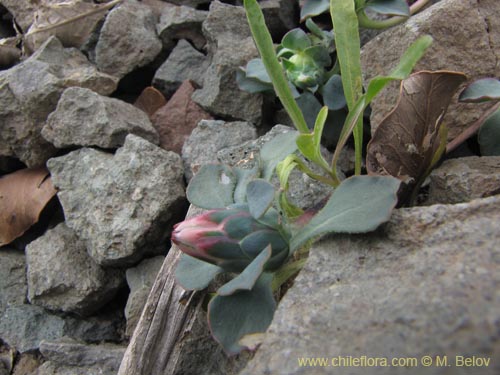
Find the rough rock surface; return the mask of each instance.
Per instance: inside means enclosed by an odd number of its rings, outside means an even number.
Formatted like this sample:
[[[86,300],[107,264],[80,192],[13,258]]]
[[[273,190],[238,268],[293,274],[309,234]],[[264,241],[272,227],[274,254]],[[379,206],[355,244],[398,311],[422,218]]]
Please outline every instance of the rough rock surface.
[[[193,100],[210,112],[225,118],[246,120],[258,125],[261,121],[263,100],[261,94],[251,94],[239,89],[236,80],[236,71],[240,66],[244,66],[251,59],[257,57],[258,53],[253,41],[243,8],[221,3],[216,0],[211,3],[209,14],[203,24],[203,33],[207,39],[208,49],[211,63],[204,76],[203,88],[193,93]]]
[[[170,97],[179,87],[185,80],[190,80],[201,87],[203,83],[204,74],[208,66],[208,61],[205,55],[197,50],[187,41],[183,39],[179,41],[165,62],[157,70],[153,79],[153,85],[161,91],[166,97]]]
[[[73,375],[80,374],[91,375],[95,374],[106,375],[115,375],[117,372],[126,347],[112,344],[89,345],[67,338],[63,338],[55,341],[42,341],[40,344],[40,351],[47,361],[34,375],[39,375],[52,374],[56,375],[69,374]]]
[[[500,193],[500,157],[496,156],[480,157],[469,157],[446,160],[441,166],[437,168],[430,174],[429,197],[425,204],[433,204],[437,203],[450,204],[465,202],[478,198],[482,198]]]
[[[259,2],[268,28],[274,40],[280,40],[285,33],[298,26],[299,13],[298,0],[263,0]]]
[[[181,154],[183,145],[193,130],[201,120],[211,120],[212,116],[192,100],[191,95],[196,89],[190,81],[185,81],[168,102],[168,103],[156,111],[152,118],[153,125],[160,135],[160,147]]]
[[[498,325],[500,318],[500,275],[497,270],[500,265],[500,233],[498,229],[500,196],[471,201],[467,204],[441,205],[396,210],[388,224],[375,233],[354,236],[342,235],[323,240],[313,246],[307,263],[281,302],[262,345],[254,358],[242,374],[306,374],[311,372],[311,367],[299,367],[298,358],[313,357],[361,356],[395,358],[400,357],[447,356],[449,367],[432,366],[424,369],[421,365],[406,368],[370,367],[370,374],[471,374],[470,368],[455,366],[455,355],[492,358],[489,368],[475,368],[474,373],[487,375],[499,373],[500,363],[494,360],[500,352]],[[367,367],[336,367],[336,374],[367,374]],[[314,367],[314,374],[330,374],[332,369],[328,367]]]
[[[251,124],[247,122],[226,122],[218,120],[209,120],[211,121],[202,120],[192,132],[188,139],[185,142],[182,151],[182,156],[185,166],[185,174],[188,180],[197,172],[203,164],[218,163],[217,156],[217,152],[222,149],[232,146],[236,146],[253,139],[257,138],[257,133],[255,127]]]
[[[98,68],[102,71],[121,78],[128,73],[153,61],[155,57],[159,54],[162,48],[162,44],[156,33],[155,26],[155,18],[153,13],[149,7],[145,7],[135,0],[126,0],[125,2],[111,10],[108,15],[101,30],[95,51],[95,58]]]
[[[72,230],[62,223],[29,244],[26,249],[28,290],[28,297],[30,302],[52,310],[78,313],[80,315],[89,315],[97,310],[114,297],[123,282],[123,273],[116,269],[103,270],[88,254],[84,242],[79,239]]]
[[[166,151],[135,135],[128,135],[123,146],[113,155],[87,148],[81,149],[48,161],[48,167],[51,172],[53,184],[59,189],[58,195],[63,207],[67,225],[77,233],[78,237],[86,241],[89,253],[100,265],[117,266],[130,265],[140,260],[147,253],[164,250],[166,240],[174,220],[181,214],[185,195],[182,177],[183,169],[180,157],[175,153]]]
[[[41,307],[33,305],[11,305],[0,318],[0,336],[9,346],[14,347],[20,352],[24,352],[38,349],[42,340],[54,340],[66,336],[90,342],[112,341],[121,339],[118,333],[116,322],[112,320],[89,318],[85,320],[68,317],[64,318],[56,315],[51,314]]]
[[[21,28],[23,31],[27,31],[29,27],[34,21],[34,14],[36,7],[35,3],[31,0],[0,0],[0,4],[4,6],[13,16],[16,22]]]
[[[133,333],[144,307],[151,288],[162,265],[165,258],[164,256],[159,256],[143,260],[137,267],[127,269],[126,273],[126,277],[130,292],[125,309],[125,316],[127,320],[126,329],[126,336],[130,337]]]
[[[386,75],[395,67],[406,48],[421,35],[429,34],[435,40],[422,59],[417,64],[414,70],[449,70],[463,72],[468,75],[469,81],[486,76],[500,76],[500,21],[492,15],[500,13],[500,2],[493,0],[443,0],[422,12],[410,18],[406,23],[383,32],[364,46],[362,53],[362,63],[365,74],[365,82],[377,75]],[[444,120],[449,126],[449,139],[453,139],[469,124],[479,117],[485,109],[485,105],[471,104],[455,104],[451,104]],[[400,85],[394,82],[372,101],[372,129],[378,125],[396,103]]]
[[[13,249],[2,247],[0,251],[0,315],[4,312],[9,305],[21,304],[25,302],[27,293],[27,289],[25,265],[25,256],[23,252],[16,249]]]
[[[72,87],[64,91],[57,105],[56,110],[49,115],[47,123],[42,129],[42,136],[58,148],[63,148],[73,146],[95,146],[103,148],[116,148],[122,146],[127,135],[134,134],[156,144],[160,143],[159,138],[148,117],[144,112],[132,105],[117,99],[102,96],[88,89],[76,87]]]
[[[207,16],[207,11],[196,10],[191,7],[180,5],[182,6],[174,6],[166,8],[163,10],[158,24],[156,28],[159,35],[163,43],[164,48],[171,49],[175,44],[175,40],[187,39],[198,49],[204,48],[206,41],[201,31],[202,24]]]
[[[117,80],[109,75],[98,72],[96,68],[88,62],[87,58],[80,52],[74,48],[64,49],[62,45],[56,38],[52,37],[34,54],[22,63],[8,70],[0,72],[0,100],[3,104],[0,108],[0,120],[2,124],[0,131],[0,156],[16,157],[29,166],[36,166],[42,164],[56,151],[40,134],[41,129],[45,122],[47,117],[56,107],[59,98],[64,89],[71,86],[78,86],[88,88],[106,96],[116,89]]]

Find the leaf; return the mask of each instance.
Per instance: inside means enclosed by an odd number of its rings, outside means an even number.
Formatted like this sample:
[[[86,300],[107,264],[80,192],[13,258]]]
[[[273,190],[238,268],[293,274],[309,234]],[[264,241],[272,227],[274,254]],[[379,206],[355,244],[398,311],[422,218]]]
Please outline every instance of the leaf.
[[[201,208],[208,209],[224,208],[234,203],[234,192],[236,184],[236,179],[232,170],[227,166],[216,164],[202,166],[198,173],[194,175],[189,184],[186,191],[187,197],[190,203]]]
[[[478,141],[480,145],[481,155],[484,156],[500,156],[500,109],[495,112],[484,122],[479,131],[478,137]]]
[[[6,245],[19,237],[34,224],[37,222],[42,211],[47,204],[54,196],[57,193],[50,179],[49,173],[45,167],[35,168],[23,169],[4,176],[0,178],[0,246]]]
[[[33,52],[37,49],[51,36],[55,36],[62,42],[65,47],[81,47],[89,37],[96,26],[108,10],[124,0],[114,0],[107,3],[99,4],[94,4],[81,0],[69,0],[61,3],[49,3],[43,2],[37,5],[38,9],[35,14],[34,21],[28,30],[25,36],[25,45],[29,51]]]
[[[423,71],[414,74],[401,82],[400,96],[396,105],[377,128],[367,148],[367,169],[370,174],[389,175],[396,177],[409,186],[406,190],[411,190],[426,172],[440,146],[439,130],[444,115],[454,93],[467,77],[461,73],[444,71],[432,72]]]
[[[233,171],[236,177],[237,182],[234,191],[234,202],[237,203],[243,204],[247,202],[247,186],[249,182],[259,177],[260,175],[260,167],[257,162],[254,167],[250,169],[245,169],[237,167],[233,167]]]
[[[227,296],[215,296],[210,302],[208,308],[208,316],[210,328],[213,336],[221,345],[227,354],[234,355],[246,348],[238,343],[240,339],[249,334],[265,332],[272,320],[276,306],[270,285],[273,276],[264,272],[259,278],[251,291],[243,291]]]
[[[305,32],[301,28],[297,28],[291,30],[285,34],[282,40],[281,45],[285,48],[292,51],[296,52],[303,51],[307,48],[311,46],[311,41]]]
[[[269,181],[278,163],[285,159],[289,154],[294,153],[297,149],[296,140],[299,132],[294,131],[290,131],[288,132],[279,134],[269,141],[270,142],[265,143],[261,149],[260,154],[261,161],[263,165],[263,178]]]
[[[249,61],[246,67],[246,76],[249,78],[254,78],[264,83],[266,83],[271,84],[271,80],[269,76],[261,59],[257,58],[256,58]]]
[[[206,288],[214,278],[216,276],[225,270],[217,266],[200,260],[183,253],[181,256],[175,271],[175,279],[185,290],[202,290]]]
[[[151,118],[155,112],[160,108],[164,106],[167,102],[167,101],[161,92],[155,88],[151,86],[144,89],[136,100],[133,106],[135,106],[143,111]]]
[[[322,107],[322,106],[316,97],[309,91],[305,91],[298,97],[296,101],[304,116],[306,120],[307,125],[309,129],[314,129],[315,120]]]
[[[301,22],[303,22],[305,18],[313,17],[328,11],[330,6],[329,0],[307,0],[302,7],[300,14]]]
[[[247,77],[245,72],[239,68],[236,72],[236,80],[238,87],[242,90],[250,93],[273,92],[273,88],[272,84],[264,83],[255,78],[251,78]]]
[[[226,296],[231,295],[238,291],[246,290],[248,291],[252,289],[263,271],[266,263],[270,258],[272,253],[271,246],[268,245],[239,275],[221,287],[217,290],[217,294],[221,296]]]
[[[330,110],[340,110],[346,106],[346,101],[342,85],[342,81],[340,75],[334,74],[325,84],[322,88],[321,92],[323,96],[324,104],[327,105]]]
[[[274,199],[275,192],[274,187],[270,183],[263,179],[256,179],[249,182],[247,186],[247,200],[250,214],[256,219],[258,219],[268,210],[272,203]]]
[[[371,0],[366,3],[366,7],[376,12],[385,15],[410,17],[410,9],[406,0]]]
[[[244,0],[244,4],[250,28],[256,45],[258,49],[267,72],[273,83],[273,87],[283,106],[287,112],[297,130],[301,132],[307,132],[308,128],[303,115],[296,103],[281,65],[276,56],[272,39],[264,20],[264,16],[256,0]]]
[[[475,81],[463,90],[458,99],[463,102],[471,102],[475,103],[487,101],[492,100],[496,100],[500,99],[500,80],[493,78],[483,78]]]
[[[296,251],[308,241],[322,235],[329,233],[364,233],[374,230],[381,224],[389,220],[391,213],[397,202],[397,193],[401,182],[392,177],[378,176],[354,176],[345,180],[337,187],[325,206],[305,226],[292,236],[291,243],[291,252]]]

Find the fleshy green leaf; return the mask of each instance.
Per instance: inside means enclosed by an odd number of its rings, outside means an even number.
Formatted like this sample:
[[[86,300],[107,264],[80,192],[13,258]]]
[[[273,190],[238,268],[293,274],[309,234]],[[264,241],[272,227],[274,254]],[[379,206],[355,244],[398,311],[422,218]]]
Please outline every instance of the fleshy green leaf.
[[[406,1],[407,0],[370,0],[366,3],[366,7],[378,13],[385,15],[397,16],[401,16],[410,17],[410,9]]]
[[[283,133],[276,136],[268,142],[263,145],[260,152],[260,156],[263,167],[263,172],[262,174],[264,179],[269,181],[278,163],[285,159],[289,154],[293,153],[297,150],[296,139],[299,133],[295,131],[288,131],[290,132]]]
[[[260,166],[258,163],[254,168],[250,169],[246,169],[235,167],[234,166],[233,171],[236,176],[237,181],[236,186],[234,190],[234,202],[237,203],[243,204],[247,202],[247,186],[249,182],[256,178],[260,177]]]
[[[303,51],[307,48],[311,46],[311,41],[305,32],[301,28],[297,28],[291,30],[284,35],[281,45],[285,48],[295,52],[296,51]]]
[[[261,59],[257,58],[256,58],[249,61],[246,67],[246,74],[248,78],[254,78],[262,82],[266,83],[271,84],[271,80],[269,76]]]
[[[322,107],[320,103],[312,93],[308,91],[304,91],[297,99],[297,103],[305,117],[307,124],[308,128],[312,129],[314,128],[315,120],[318,114]]]
[[[188,200],[194,205],[206,209],[224,208],[234,203],[233,195],[236,184],[236,179],[232,170],[228,166],[212,164],[214,165],[204,165],[195,176],[194,175],[189,184],[186,192]]]
[[[213,336],[221,345],[227,354],[232,355],[236,354],[245,348],[239,344],[239,340],[246,335],[261,332],[265,332],[272,320],[276,306],[271,288],[272,274],[263,273],[259,278],[251,291],[240,291],[228,296],[215,296],[211,301],[208,307],[208,315],[210,328]]]
[[[308,241],[319,236],[329,233],[362,233],[374,230],[381,224],[389,220],[391,213],[397,202],[397,197],[400,181],[392,177],[378,176],[355,176],[343,181],[336,189],[324,208],[310,220],[308,224],[292,236],[291,247],[292,252],[298,249]]]
[[[479,131],[478,137],[478,141],[480,145],[481,155],[486,156],[500,156],[500,109],[495,112],[484,122]]]
[[[302,7],[300,15],[301,21],[309,17],[313,17],[328,11],[330,4],[329,5],[329,0],[307,0]]]
[[[330,78],[322,88],[321,92],[323,96],[324,104],[327,105],[330,110],[340,110],[346,106],[346,101],[342,85],[342,81],[340,75],[336,74]]]
[[[221,287],[217,290],[217,294],[221,296],[226,296],[231,295],[238,291],[247,290],[251,290],[262,273],[265,265],[271,256],[271,246],[267,246],[239,275]]]
[[[258,219],[268,210],[272,203],[274,199],[275,192],[274,187],[270,183],[263,179],[256,179],[249,182],[247,186],[247,200],[250,214],[256,219]]]
[[[315,61],[315,62],[318,66],[325,67],[331,65],[331,59],[329,54],[327,50],[324,46],[319,45],[315,45],[310,47],[309,47],[304,50],[304,55],[308,56]]]
[[[273,88],[272,84],[264,83],[254,78],[248,78],[245,73],[245,72],[241,70],[236,70],[236,80],[238,87],[242,90],[250,93],[273,92]]]
[[[224,271],[223,269],[217,266],[197,259],[186,254],[182,254],[175,271],[175,277],[178,283],[186,290],[199,290],[206,289],[215,276]]]
[[[500,80],[493,78],[484,78],[473,82],[459,95],[459,100],[463,102],[482,102],[492,100],[500,100]]]

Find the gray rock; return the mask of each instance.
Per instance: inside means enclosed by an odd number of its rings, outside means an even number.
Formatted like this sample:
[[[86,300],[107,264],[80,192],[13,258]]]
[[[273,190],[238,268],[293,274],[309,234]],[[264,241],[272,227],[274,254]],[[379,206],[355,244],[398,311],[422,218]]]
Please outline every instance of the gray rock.
[[[41,135],[59,149],[72,146],[95,146],[103,148],[116,148],[123,145],[126,135],[135,134],[155,144],[159,144],[159,137],[146,114],[134,106],[117,99],[102,96],[88,89],[73,87],[64,91],[57,105],[56,110],[49,115],[46,125],[42,129]]]
[[[201,30],[203,21],[206,19],[208,12],[194,9],[193,7],[182,6],[173,6],[163,9],[159,22],[156,28],[165,49],[171,49],[175,44],[175,40],[187,39],[192,42],[195,47],[199,49],[203,48],[206,42]]]
[[[480,157],[474,156],[447,160],[430,174],[429,197],[425,204],[434,204],[438,203],[451,204],[465,202],[478,198],[482,198],[500,193],[500,157],[496,156]]]
[[[299,6],[297,0],[261,0],[259,3],[265,18],[266,24],[274,40],[280,40],[285,33],[298,26],[299,16]]]
[[[91,318],[86,320],[67,317],[65,318],[55,315],[49,313],[41,307],[33,305],[11,305],[0,318],[0,336],[9,346],[14,347],[20,352],[32,351],[38,349],[42,340],[54,340],[66,336],[81,340],[92,342],[98,342],[104,340],[108,340],[112,341],[120,339],[117,329],[116,321]]]
[[[226,122],[219,120],[202,120],[184,143],[182,151],[182,156],[185,166],[185,174],[188,180],[197,172],[203,164],[218,163],[217,154],[218,151],[227,147],[240,145],[246,141],[257,138],[257,133],[255,127],[251,124],[247,122]]]
[[[123,346],[112,344],[89,345],[69,338],[62,338],[54,341],[42,341],[40,344],[40,351],[44,358],[59,365],[82,367],[92,367],[97,366],[103,370],[116,373],[119,367],[126,348]]]
[[[208,49],[211,63],[204,76],[203,88],[194,92],[192,99],[208,111],[224,118],[239,119],[259,124],[261,120],[263,99],[261,94],[251,94],[239,89],[236,80],[236,71],[241,66],[245,66],[249,60],[258,56],[247,22],[244,8],[225,4],[218,1],[212,1],[207,19],[203,23],[203,31],[208,43]]]
[[[162,48],[162,44],[156,33],[155,26],[155,18],[151,9],[134,0],[128,0],[110,11],[101,30],[99,39],[96,46],[95,55],[96,63],[100,70],[117,77],[121,78],[135,69],[144,66],[153,61],[155,57],[159,54]]]
[[[153,81],[153,85],[157,88],[167,97],[171,97],[185,80],[190,80],[194,82],[199,86],[202,86],[204,74],[208,66],[208,61],[205,55],[194,48],[190,43],[185,40],[180,40],[172,51],[167,59],[156,72]]]
[[[85,241],[90,255],[98,264],[118,267],[133,264],[150,252],[163,252],[173,223],[182,212],[185,201],[182,161],[177,154],[164,150],[141,138],[131,134],[127,136],[123,147],[119,148],[114,156],[97,150],[86,148],[75,151],[61,157],[50,159],[47,164],[51,172],[53,184],[59,189],[58,197],[63,207],[67,225],[75,231],[79,237]]]
[[[30,302],[52,310],[57,310],[76,313],[80,315],[89,315],[97,310],[114,297],[123,282],[123,274],[120,270],[112,269],[104,270],[87,254],[85,243],[78,238],[74,232],[63,223],[49,230],[45,234],[29,244],[26,249],[27,264],[28,296]]]
[[[0,253],[0,315],[6,310],[9,305],[21,304],[25,302],[27,293],[26,270],[25,272],[26,264],[24,252],[15,249],[5,248],[1,248]]]
[[[395,67],[406,48],[421,35],[427,34],[433,36],[434,42],[414,70],[448,70],[464,72],[471,81],[484,76],[500,76],[500,23],[494,15],[500,13],[500,2],[493,0],[484,1],[472,0],[443,0],[422,12],[412,17],[402,25],[390,29],[379,35],[364,46],[362,53],[362,63],[365,74],[365,82],[377,75],[386,75]],[[453,139],[469,124],[479,117],[488,105],[468,104],[451,104],[444,120],[449,126],[449,139]],[[395,83],[387,87],[372,103],[372,131],[395,105],[399,91],[399,85]]]
[[[29,375],[116,375],[118,371],[112,370],[104,369],[99,366],[70,366],[60,365],[51,361],[47,361],[37,368],[35,372],[34,372]]]
[[[31,0],[0,0],[0,4],[4,6],[13,16],[16,22],[21,28],[24,32],[27,31],[30,26],[34,20],[34,14],[36,10],[36,4]]]
[[[425,356],[447,356],[449,369],[435,364],[423,370],[420,361],[416,367],[370,367],[369,374],[471,374],[471,368],[455,366],[455,356],[492,358],[490,366],[472,371],[479,374],[497,374],[500,370],[500,363],[493,361],[499,349],[498,324],[500,317],[500,274],[497,270],[500,264],[500,231],[498,226],[500,197],[490,197],[465,204],[432,206],[396,210],[388,224],[374,233],[354,236],[337,235],[313,245],[306,265],[281,301],[261,347],[242,375],[253,374],[332,374],[332,367],[299,367],[298,358],[313,357],[337,358],[341,356],[380,358],[415,358],[419,361]],[[335,374],[367,374],[367,367],[344,366],[335,368]]]
[[[131,337],[146,303],[148,295],[165,258],[164,256],[158,256],[149,259],[145,259],[136,267],[127,269],[126,273],[126,277],[130,292],[125,309],[125,316],[127,321],[126,328],[126,336]]]
[[[0,72],[0,99],[2,103],[0,110],[0,120],[2,124],[0,131],[0,157],[16,157],[29,166],[36,166],[44,163],[56,150],[41,136],[40,132],[48,116],[56,107],[59,98],[64,89],[71,86],[79,86],[91,89],[103,95],[109,94],[115,90],[117,85],[117,80],[109,75],[98,72],[96,68],[90,64],[84,55],[74,48],[64,49],[62,45],[56,38],[52,37],[34,54],[22,63],[8,70]]]

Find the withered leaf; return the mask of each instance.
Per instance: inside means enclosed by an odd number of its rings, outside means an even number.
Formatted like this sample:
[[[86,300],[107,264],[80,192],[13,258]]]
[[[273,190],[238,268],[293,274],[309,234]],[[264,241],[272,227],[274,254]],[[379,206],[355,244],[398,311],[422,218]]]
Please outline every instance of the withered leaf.
[[[407,190],[412,189],[424,176],[433,161],[435,155],[440,149],[441,139],[439,135],[442,119],[451,100],[458,87],[466,80],[466,76],[460,72],[442,71],[422,71],[413,74],[401,82],[399,99],[394,109],[385,117],[377,128],[367,148],[366,166],[369,174],[390,175],[399,179],[407,185]]]
[[[4,176],[0,178],[0,246],[6,245],[20,236],[34,224],[38,221],[40,214],[43,209],[56,193],[56,191],[51,181],[48,170],[44,167],[36,168],[23,169]]]
[[[34,17],[34,21],[26,33],[24,41],[27,52],[32,53],[37,49],[51,36],[56,36],[62,43],[66,47],[74,47],[79,48],[87,40],[98,23],[104,16],[106,11],[124,0],[115,0],[101,4],[94,4],[80,0],[70,0],[59,3],[52,3],[45,0],[38,5],[38,9]]]
[[[149,86],[144,89],[134,103],[134,107],[135,106],[143,111],[151,118],[155,112],[160,108],[164,106],[167,102],[164,96],[160,91],[153,87]]]

